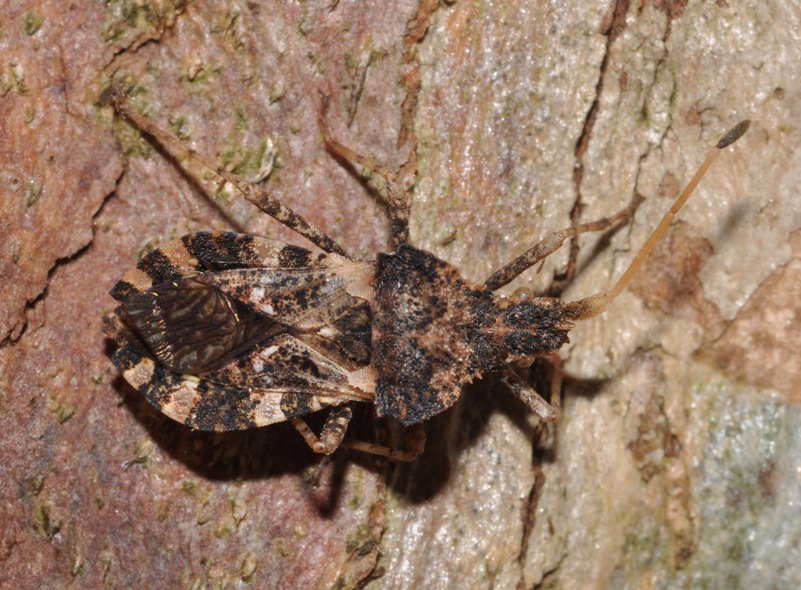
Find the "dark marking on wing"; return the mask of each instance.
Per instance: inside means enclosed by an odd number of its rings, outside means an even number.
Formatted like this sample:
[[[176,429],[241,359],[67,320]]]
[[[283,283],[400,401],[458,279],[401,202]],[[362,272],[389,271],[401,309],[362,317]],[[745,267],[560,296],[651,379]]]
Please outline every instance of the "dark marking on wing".
[[[154,284],[158,284],[174,280],[181,279],[181,274],[168,257],[164,255],[161,251],[157,249],[148,254],[139,264],[138,267],[147,274]]]
[[[115,284],[110,293],[113,298],[118,301],[123,301],[139,292],[132,284],[125,280],[120,280]]]
[[[298,268],[309,267],[312,262],[312,253],[308,250],[292,245],[287,244],[280,253],[279,260],[282,267],[289,268]]]
[[[254,236],[229,232],[214,233],[210,232],[198,232],[193,234],[188,234],[180,239],[189,253],[197,259],[197,270],[201,271],[218,270],[226,268],[247,266],[258,263],[259,258],[253,248]]]
[[[211,431],[223,431],[242,430],[259,426],[254,419],[254,412],[257,405],[250,392],[240,389],[228,387],[220,387],[202,380],[198,385],[199,397],[187,425],[198,430]]]

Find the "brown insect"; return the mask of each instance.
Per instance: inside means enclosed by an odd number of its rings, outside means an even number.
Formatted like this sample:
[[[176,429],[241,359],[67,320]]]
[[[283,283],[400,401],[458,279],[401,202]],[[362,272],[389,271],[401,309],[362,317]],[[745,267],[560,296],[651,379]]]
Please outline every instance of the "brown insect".
[[[639,197],[614,216],[554,232],[479,285],[467,282],[453,266],[409,244],[410,197],[391,172],[332,139],[323,120],[321,126],[328,151],[370,170],[386,180],[391,228],[391,250],[368,262],[351,258],[332,238],[287,207],[264,188],[250,184],[202,156],[134,111],[116,88],[110,97],[117,110],[146,134],[233,184],[249,201],[320,248],[321,253],[244,234],[199,232],[185,236],[150,253],[111,290],[120,305],[106,317],[104,331],[120,345],[112,360],[128,382],[164,414],[194,429],[220,431],[242,430],[290,420],[314,451],[327,454],[343,446],[409,462],[422,452],[425,439],[421,423],[456,403],[463,385],[497,370],[513,393],[544,421],[556,420],[558,411],[513,370],[513,366],[558,353],[575,324],[604,312],[623,291],[719,153],[745,133],[750,122],[739,123],[719,141],[612,290],[573,302],[521,294],[504,299],[494,293],[559,248],[564,241],[585,232],[603,230],[631,215],[639,203]],[[408,428],[404,450],[344,438],[355,402],[374,404],[377,415],[395,418]],[[331,407],[319,437],[309,428],[302,416]]]

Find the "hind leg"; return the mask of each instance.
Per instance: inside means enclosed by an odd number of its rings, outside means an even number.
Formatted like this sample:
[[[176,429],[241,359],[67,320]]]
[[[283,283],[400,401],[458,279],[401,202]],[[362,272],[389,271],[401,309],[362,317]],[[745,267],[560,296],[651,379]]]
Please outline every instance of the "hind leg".
[[[369,157],[362,155],[337,141],[333,138],[325,121],[326,102],[324,98],[322,112],[319,122],[324,141],[328,150],[335,155],[351,165],[358,165],[379,176],[385,181],[386,191],[384,198],[388,208],[390,220],[391,242],[391,249],[395,250],[400,245],[409,242],[410,189],[401,182],[396,174]]]

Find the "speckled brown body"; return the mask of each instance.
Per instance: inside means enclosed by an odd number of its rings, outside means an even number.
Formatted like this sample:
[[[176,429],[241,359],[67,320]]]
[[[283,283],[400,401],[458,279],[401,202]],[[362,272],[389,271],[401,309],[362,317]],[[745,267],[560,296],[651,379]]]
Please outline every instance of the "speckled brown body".
[[[327,148],[343,159],[364,166],[386,179],[393,250],[370,262],[352,259],[328,236],[260,187],[251,185],[188,148],[131,109],[117,88],[110,94],[118,109],[140,128],[235,185],[248,200],[325,251],[320,253],[247,235],[201,232],[188,235],[149,254],[111,292],[121,305],[106,318],[106,332],[120,345],[112,360],[130,383],[167,416],[201,430],[238,430],[290,420],[315,452],[330,453],[341,445],[404,460],[411,460],[423,450],[422,422],[453,405],[464,385],[496,369],[514,394],[543,420],[555,420],[557,412],[513,368],[518,362],[528,366],[534,358],[555,354],[568,340],[567,334],[577,321],[602,313],[628,282],[713,159],[711,155],[613,289],[573,303],[525,295],[504,299],[492,293],[557,249],[568,238],[590,231],[599,231],[632,215],[640,200],[636,195],[629,206],[614,216],[554,232],[479,285],[469,283],[451,265],[408,243],[409,191],[386,169],[331,139],[326,126],[321,122]],[[376,413],[415,427],[404,452],[344,438],[355,401],[375,404]],[[318,437],[300,417],[333,405]],[[736,140],[749,127],[745,121],[720,141],[718,151]]]
[[[202,232],[190,234],[151,253],[111,291],[121,305],[106,320],[106,331],[121,345],[112,359],[125,376],[156,408],[193,428],[204,430],[237,430],[260,426],[354,400],[376,402],[378,415],[392,416],[407,425],[418,424],[454,404],[464,385],[503,365],[504,358],[552,353],[568,340],[558,312],[544,315],[531,303],[501,307],[488,289],[465,281],[451,265],[422,250],[403,244],[396,252],[379,255],[376,263],[354,262],[246,235]],[[360,297],[347,292],[352,284],[368,285]],[[354,375],[372,375],[360,383]]]
[[[476,285],[464,280],[453,266],[407,243],[410,191],[391,172],[331,139],[324,121],[320,121],[327,148],[339,157],[372,170],[386,180],[393,250],[368,263],[352,259],[329,236],[286,207],[263,188],[249,184],[189,148],[130,108],[118,87],[108,93],[116,108],[140,129],[236,186],[248,200],[325,251],[317,254],[301,248],[246,235],[202,232],[188,235],[149,254],[111,292],[120,304],[105,320],[105,331],[120,345],[112,359],[128,381],[165,415],[200,430],[239,430],[289,420],[316,452],[329,453],[342,445],[396,459],[411,460],[424,449],[423,421],[453,405],[464,385],[496,369],[514,393],[544,420],[554,420],[557,412],[516,373],[510,363],[555,353],[567,340],[570,311],[556,299],[505,300],[493,294],[494,289],[561,245],[568,233],[551,235],[523,261],[493,274],[493,284]],[[409,427],[405,451],[344,438],[354,402],[374,403],[377,415],[393,417]],[[333,406],[318,437],[305,423],[302,415]]]

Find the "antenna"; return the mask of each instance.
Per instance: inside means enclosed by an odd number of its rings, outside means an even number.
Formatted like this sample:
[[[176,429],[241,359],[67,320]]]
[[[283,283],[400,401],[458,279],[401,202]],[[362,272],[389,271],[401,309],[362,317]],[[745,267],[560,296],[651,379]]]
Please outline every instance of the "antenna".
[[[654,231],[642,247],[624,273],[610,290],[565,305],[574,320],[584,320],[600,314],[607,310],[616,298],[628,285],[637,272],[641,269],[645,260],[671,224],[678,212],[688,199],[719,155],[721,151],[732,144],[745,134],[750,125],[750,120],[744,120],[737,124],[722,137],[711,149],[691,180],[664,216]]]

